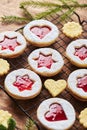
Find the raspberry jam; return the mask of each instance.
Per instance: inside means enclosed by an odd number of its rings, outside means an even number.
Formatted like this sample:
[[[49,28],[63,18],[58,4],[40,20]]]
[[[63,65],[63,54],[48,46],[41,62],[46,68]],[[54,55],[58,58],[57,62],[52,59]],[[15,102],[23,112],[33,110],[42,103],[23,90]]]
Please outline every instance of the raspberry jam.
[[[87,48],[84,46],[80,48],[75,48],[75,52],[74,55],[77,56],[82,60],[85,60],[83,59],[87,58]]]
[[[58,121],[67,120],[66,114],[65,113],[61,105],[57,103],[53,103],[55,104],[51,104],[49,108],[49,111],[44,114],[46,115],[44,115],[46,120],[49,121]]]
[[[4,40],[0,42],[1,50],[10,49],[8,50],[14,51],[16,47],[20,45],[17,41],[17,38],[9,38],[5,36]]]
[[[47,35],[51,30],[52,29],[47,26],[38,27],[40,26],[35,26],[30,29],[32,33],[33,33],[41,39],[45,37],[45,35]]]
[[[46,55],[40,54],[38,60],[37,59],[38,64],[38,68],[43,67],[47,67],[49,70],[54,62],[52,58],[52,55],[44,56]]]
[[[77,79],[77,86],[78,88],[82,88],[84,92],[87,92],[87,75],[83,77]]]
[[[16,76],[16,81],[12,84],[20,90],[18,91],[31,90],[32,88],[32,86],[34,83],[35,82],[28,78],[30,77],[27,75],[23,75],[25,76]]]

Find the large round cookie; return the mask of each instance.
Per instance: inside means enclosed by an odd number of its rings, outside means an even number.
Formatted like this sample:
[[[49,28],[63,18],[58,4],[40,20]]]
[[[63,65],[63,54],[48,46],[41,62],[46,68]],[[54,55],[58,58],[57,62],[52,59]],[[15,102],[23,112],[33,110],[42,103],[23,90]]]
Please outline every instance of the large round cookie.
[[[0,56],[2,57],[13,58],[18,56],[22,54],[24,51],[27,45],[26,42],[25,38],[22,36],[23,35],[17,32],[11,31],[7,31],[5,32],[0,33]]]
[[[68,129],[74,124],[75,120],[75,111],[72,105],[67,101],[63,99],[59,98],[49,98],[51,99],[44,100],[39,106],[37,110],[37,117],[41,124],[45,127],[50,130],[64,130]]]
[[[39,76],[37,74],[30,70],[26,69],[22,69],[24,68],[16,70],[15,70],[9,73],[6,78],[4,84],[5,85],[5,89],[8,93],[8,94],[14,98],[19,99],[24,99],[22,100],[26,99],[30,99],[35,97],[40,93],[42,86],[41,80]]]
[[[68,59],[69,59],[71,63],[78,67],[87,67],[87,39],[80,39],[76,40],[72,42],[67,46],[66,51],[66,55]]]
[[[87,69],[79,69],[74,71],[69,75],[68,79],[67,84],[68,82],[68,88],[72,95],[76,97],[78,99],[83,101],[87,101]]]
[[[57,38],[59,34],[59,30],[58,29],[54,24],[49,21],[45,20],[35,20],[27,24],[24,28],[23,32],[25,37],[29,42],[31,44],[35,46],[42,47],[48,46],[55,42],[55,41]]]
[[[47,77],[52,76],[53,76],[59,73],[61,70],[64,64],[63,58],[62,58],[61,54],[57,51],[51,48],[39,48],[41,49],[37,49],[32,52],[31,53],[28,58],[28,60],[29,64],[33,71],[34,71],[39,74],[43,76],[49,76]]]

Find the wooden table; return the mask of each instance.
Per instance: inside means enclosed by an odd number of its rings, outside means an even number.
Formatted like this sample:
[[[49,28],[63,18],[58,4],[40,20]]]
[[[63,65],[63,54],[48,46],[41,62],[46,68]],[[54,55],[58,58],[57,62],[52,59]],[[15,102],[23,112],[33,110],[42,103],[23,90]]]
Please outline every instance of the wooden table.
[[[17,126],[21,129],[23,130],[23,127],[26,120],[26,117],[24,113],[19,110],[12,100],[11,100],[7,94],[5,94],[1,89],[0,92],[0,108],[6,110],[7,110],[12,113],[17,122]],[[15,15],[15,14],[19,16],[23,15],[22,14],[22,12],[19,8],[19,3],[24,0],[2,0],[4,1],[0,1],[0,16],[7,15]],[[36,114],[35,110],[38,108],[36,107],[40,104],[41,100],[39,99],[42,99],[42,95],[46,96],[51,97],[50,95],[48,96],[49,93],[45,90],[44,89],[41,95],[33,100],[27,101],[18,101],[18,103],[20,103],[23,107],[23,108],[27,110],[28,109],[30,108],[31,109],[30,112],[32,116],[33,114],[33,119],[35,114]],[[27,66],[27,57],[29,53],[28,49],[26,52],[27,52],[25,56],[25,54],[20,57],[19,57],[15,59],[9,60],[9,59],[7,60],[13,64],[17,65],[17,68],[19,68],[23,66]],[[0,32],[10,30],[14,30],[23,26],[23,25],[14,24],[6,25],[2,25],[2,23],[0,23]],[[78,8],[77,13],[80,15],[81,19],[86,19],[87,21],[87,9],[79,9]],[[79,104],[82,104],[82,106],[77,113],[77,117],[81,109],[85,107],[86,105],[86,104],[79,101],[78,100],[78,104],[76,104],[77,100],[76,101],[73,97],[72,100],[72,104],[74,104],[76,109],[79,107]],[[78,123],[78,121],[76,125],[78,126],[78,125],[80,126],[79,128],[77,127],[77,129],[80,130],[86,130],[79,124]],[[4,77],[0,77],[0,84],[3,85],[4,80],[5,76]],[[68,93],[64,92],[64,95],[66,94],[66,96],[68,96],[68,100],[70,100],[71,96]],[[77,0],[82,3],[87,3],[87,0]],[[65,37],[65,40],[68,44],[71,40]],[[38,102],[36,103],[39,104],[37,105],[34,110],[33,104],[34,106],[34,102]],[[64,38],[64,35],[61,34],[61,39]],[[59,41],[62,43],[60,44],[65,44],[64,41]],[[72,69],[72,66],[69,62],[68,65],[69,67],[70,65]],[[63,76],[66,80],[66,75],[63,74]],[[70,130],[77,130],[74,127]],[[55,44],[54,43],[54,48],[58,47]],[[11,71],[14,69],[13,65],[10,66],[12,66]],[[32,47],[30,49],[32,50],[36,48]],[[65,49],[63,48],[59,50],[61,51],[62,54],[62,49]],[[34,13],[34,11],[32,8],[32,13]],[[62,25],[58,25],[59,28]],[[23,63],[24,59],[26,59],[25,63],[24,61]],[[58,77],[54,77],[55,79]],[[62,95],[59,97],[63,96],[63,93]],[[68,70],[67,71],[69,71],[69,69],[67,68]],[[53,22],[56,23],[56,21]],[[67,44],[65,46],[66,48]],[[67,59],[66,62],[68,62]],[[39,101],[39,102],[37,101],[38,99]],[[44,127],[43,130],[45,130]],[[75,69],[74,66],[73,68]],[[60,76],[61,78],[61,73]],[[44,97],[43,100],[45,99]],[[29,108],[27,107],[30,106]],[[48,0],[50,1],[52,0]],[[20,65],[19,63],[20,61]],[[66,70],[66,68],[64,69]],[[65,98],[67,99],[67,97]],[[35,117],[36,119],[36,116]]]

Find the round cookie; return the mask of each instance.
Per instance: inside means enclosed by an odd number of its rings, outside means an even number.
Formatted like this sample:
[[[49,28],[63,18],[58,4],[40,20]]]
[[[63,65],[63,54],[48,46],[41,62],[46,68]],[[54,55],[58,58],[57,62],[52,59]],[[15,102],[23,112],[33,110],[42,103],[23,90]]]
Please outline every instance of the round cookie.
[[[19,99],[25,100],[26,99],[30,99],[36,97],[40,92],[42,87],[42,83],[40,78],[37,74],[30,70],[26,69],[22,69],[24,68],[16,70],[15,70],[8,74],[6,78],[4,83],[5,89],[8,93],[8,94],[14,98]]]
[[[1,76],[5,74],[7,74],[10,69],[10,65],[7,60],[5,60],[1,58],[0,59],[0,76]]]
[[[68,88],[72,95],[78,99],[83,101],[87,101],[87,69],[79,69],[74,71],[69,75],[68,79],[67,84],[68,82]]]
[[[8,31],[0,33],[0,56],[2,57],[13,58],[18,56],[22,54],[24,51],[27,45],[25,38],[22,36],[23,35],[17,32],[11,31]]]
[[[79,23],[72,21],[73,22],[69,22],[65,24],[64,25],[62,29],[64,34],[69,37],[71,38],[75,38],[79,37],[82,33],[83,31],[82,27]]]
[[[39,48],[41,49],[37,49],[32,52],[31,53],[28,58],[28,60],[29,64],[33,71],[34,71],[39,74],[43,76],[47,76],[47,77],[56,75],[57,74],[60,72],[64,64],[63,58],[62,58],[61,54],[57,51],[51,48]]]
[[[71,128],[72,124],[73,125],[75,121],[75,111],[72,105],[67,101],[63,99],[59,98],[49,98],[51,99],[44,100],[39,106],[37,110],[37,117],[41,124],[46,128],[50,130],[65,130]]]
[[[79,39],[77,40],[76,40],[72,42],[67,46],[66,51],[66,55],[68,59],[69,59],[71,63],[78,67],[87,67],[87,40],[85,39]]]
[[[24,28],[23,33],[25,37],[29,42],[31,44],[35,46],[42,47],[48,46],[55,42],[55,41],[57,38],[59,34],[59,30],[58,29],[54,24],[49,21],[45,20],[35,20],[27,24]]]

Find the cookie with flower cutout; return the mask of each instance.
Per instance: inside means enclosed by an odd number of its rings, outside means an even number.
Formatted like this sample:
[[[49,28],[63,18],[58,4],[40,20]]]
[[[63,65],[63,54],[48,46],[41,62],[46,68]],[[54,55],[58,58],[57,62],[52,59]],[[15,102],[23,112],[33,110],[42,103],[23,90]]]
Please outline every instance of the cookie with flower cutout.
[[[45,87],[53,97],[54,97],[60,94],[66,87],[66,81],[62,79],[56,81],[52,79],[47,79],[46,81],[45,79],[44,85]]]
[[[67,82],[68,86],[68,88],[69,90],[74,97],[78,99],[83,101],[87,101],[87,69],[79,69],[74,71],[69,75]]]
[[[68,59],[69,59],[71,63],[78,67],[82,67],[86,68],[87,66],[87,39],[79,39],[74,41],[73,41],[67,46],[66,51],[66,55]]]
[[[10,69],[10,65],[7,60],[0,58],[0,76],[4,76],[3,75],[8,73]]]
[[[81,35],[83,31],[82,26],[78,23],[73,21],[71,22],[65,23],[62,29],[63,33],[67,36],[71,38],[77,38]]]
[[[25,37],[29,42],[31,44],[35,46],[42,47],[48,46],[54,43],[56,40],[59,34],[59,31],[57,27],[52,23],[50,21],[44,20],[40,19],[42,20],[34,20],[26,25],[24,28],[23,33]]]
[[[80,124],[82,124],[84,128],[87,128],[87,108],[86,108],[80,112],[79,119]]]
[[[59,73],[63,67],[64,63],[63,59],[60,53],[54,49],[50,48],[39,48],[41,49],[37,49],[33,51],[32,51],[28,57],[28,62],[32,70],[39,74],[39,75],[46,76],[48,77],[53,76]]]
[[[0,57],[4,57],[11,58],[17,57],[23,53],[27,45],[25,38],[22,36],[23,35],[18,32],[11,31],[7,31],[5,32],[0,33]]]
[[[6,77],[4,83],[5,89],[9,95],[16,99],[24,100],[33,98],[40,94],[42,87],[42,83],[40,78],[36,73],[32,71],[27,69],[21,68],[22,69],[15,70],[9,73]]]
[[[72,105],[68,101],[61,98],[49,98],[49,99],[42,101],[42,102],[39,106],[37,110],[37,117],[40,122],[46,129],[53,130],[65,130],[71,128],[74,123],[76,118],[75,111]]]

